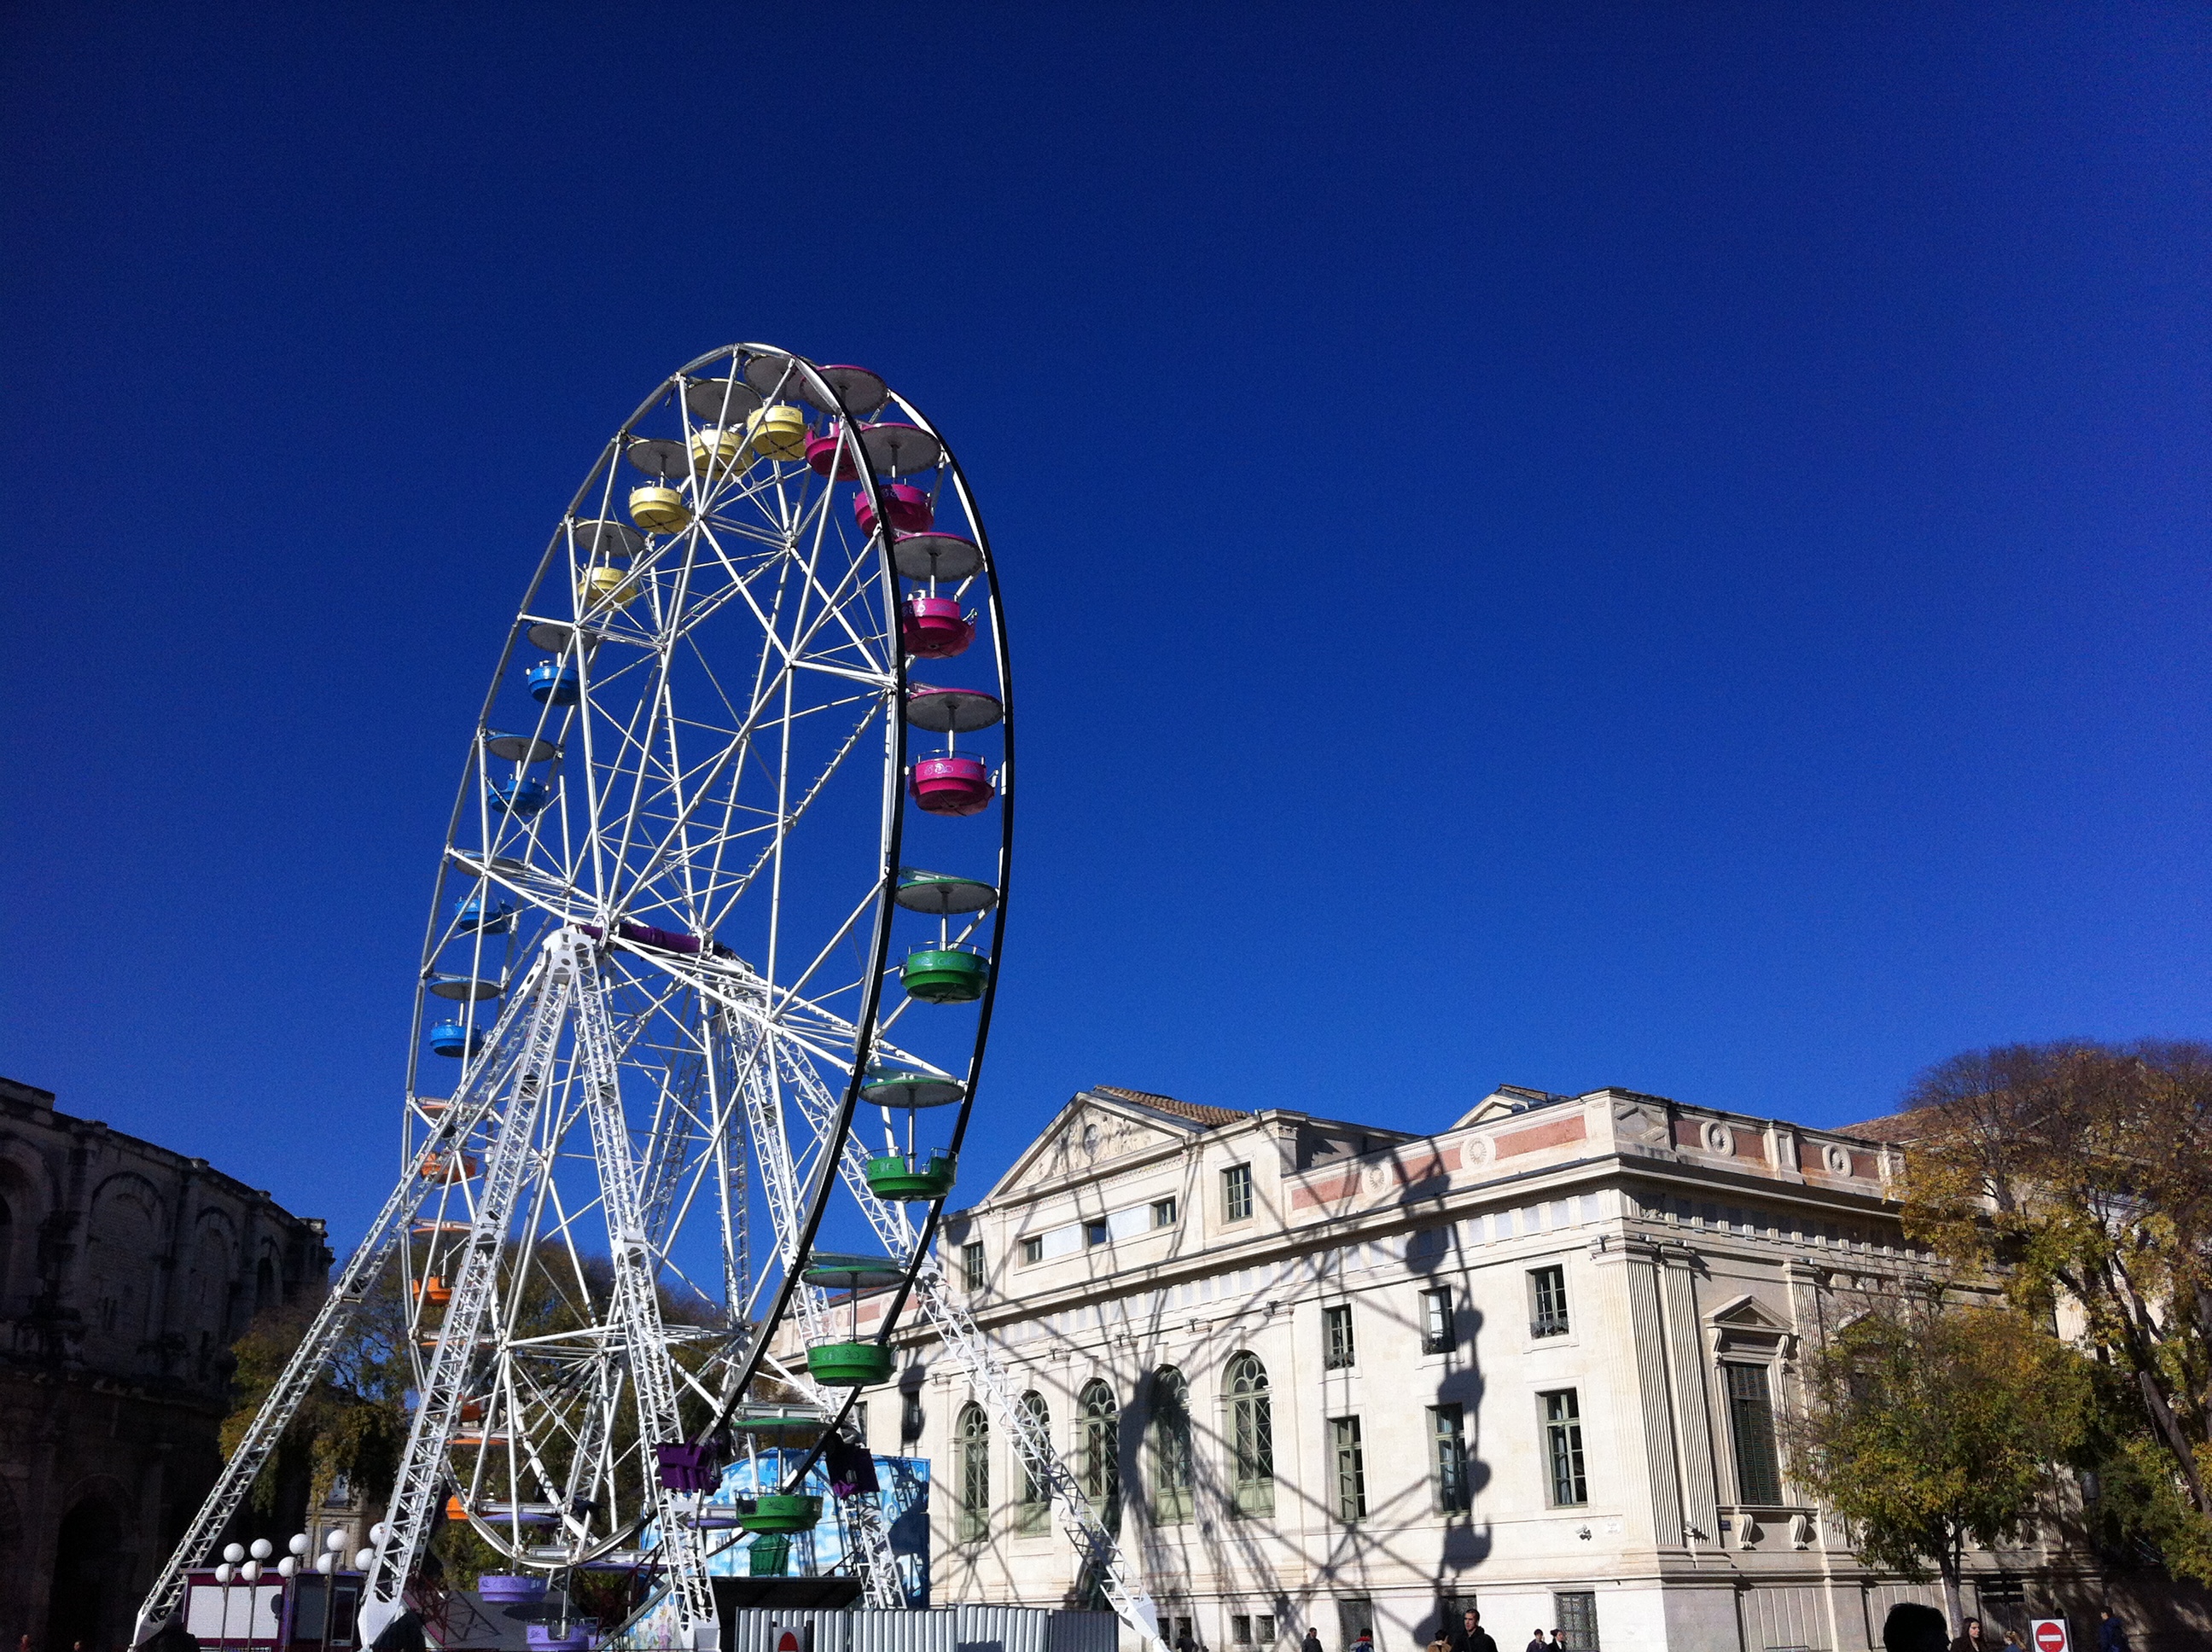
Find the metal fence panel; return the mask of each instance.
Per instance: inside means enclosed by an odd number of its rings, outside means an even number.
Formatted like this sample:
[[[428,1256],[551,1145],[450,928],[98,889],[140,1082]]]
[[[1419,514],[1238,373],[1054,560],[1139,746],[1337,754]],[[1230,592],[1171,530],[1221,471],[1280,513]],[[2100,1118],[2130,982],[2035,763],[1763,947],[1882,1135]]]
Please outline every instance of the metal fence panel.
[[[954,1652],[1048,1652],[1048,1612],[1006,1604],[955,1604],[950,1610],[953,1621]]]
[[[920,1610],[908,1611],[854,1609],[842,1614],[848,1619],[849,1637],[847,1652],[955,1652],[955,1626],[950,1612]]]
[[[853,1652],[849,1634],[851,1613],[836,1609],[775,1609],[745,1608],[727,1613],[725,1631],[734,1637],[729,1643],[736,1652],[772,1652],[771,1627],[811,1626],[811,1652]]]
[[[1120,1619],[1113,1613],[1096,1611],[1055,1610],[1047,1613],[1048,1624],[1046,1652],[1117,1652],[1121,1627]]]

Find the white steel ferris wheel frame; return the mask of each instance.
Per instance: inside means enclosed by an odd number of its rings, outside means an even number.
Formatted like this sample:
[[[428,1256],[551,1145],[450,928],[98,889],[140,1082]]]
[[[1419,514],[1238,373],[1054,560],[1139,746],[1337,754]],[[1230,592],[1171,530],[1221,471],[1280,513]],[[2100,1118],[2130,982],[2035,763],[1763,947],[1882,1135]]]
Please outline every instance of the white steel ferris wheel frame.
[[[665,1062],[649,1073],[650,1123],[635,1157],[652,1185],[620,1217],[613,1182],[632,1175],[629,1160],[616,1164],[601,1113],[592,1110],[601,1223],[616,1256],[647,1254],[647,1272],[680,1272],[678,1253],[659,1225],[648,1230],[644,1213],[648,1205],[667,1218],[666,1192],[684,1179],[679,1140],[689,1114],[690,1145],[707,1149],[694,1158],[689,1193],[696,1195],[714,1169],[709,1201],[719,1200],[722,1280],[728,1287],[718,1370],[693,1374],[675,1366],[665,1328],[650,1311],[656,1289],[609,1291],[570,1333],[557,1359],[597,1361],[598,1380],[587,1385],[581,1418],[559,1384],[515,1380],[527,1364],[544,1369],[545,1337],[514,1337],[514,1313],[495,1316],[471,1382],[486,1408],[531,1389],[568,1403],[568,1416],[526,1416],[526,1404],[511,1406],[503,1435],[486,1426],[473,1454],[457,1454],[451,1424],[438,1439],[438,1406],[420,1407],[407,1461],[427,1487],[422,1497],[398,1499],[369,1578],[371,1615],[397,1592],[422,1539],[408,1529],[434,1517],[435,1477],[441,1469],[471,1497],[463,1509],[482,1534],[523,1564],[559,1566],[592,1561],[651,1521],[682,1603],[684,1623],[703,1629],[714,1618],[699,1545],[678,1499],[656,1485],[648,1454],[654,1444],[683,1438],[672,1396],[684,1378],[720,1423],[760,1371],[776,1326],[793,1313],[818,1340],[829,1305],[803,1272],[839,1180],[834,1174],[869,1066],[887,1058],[924,1069],[929,1065],[891,1049],[884,1035],[915,1000],[884,1016],[881,1005],[906,817],[901,794],[907,772],[908,683],[901,638],[893,513],[867,440],[837,386],[811,364],[762,347],[742,347],[702,359],[672,378],[615,436],[550,550],[532,597],[540,613],[526,610],[515,632],[561,645],[557,664],[577,673],[577,705],[561,730],[562,742],[581,735],[587,796],[581,819],[562,808],[563,838],[555,856],[543,853],[542,817],[493,819],[494,780],[483,768],[496,685],[456,813],[457,828],[472,807],[478,816],[480,848],[472,859],[456,841],[447,865],[462,867],[478,901],[494,900],[495,889],[541,908],[544,925],[577,926],[605,939],[609,965],[627,971],[633,956],[659,972],[632,979],[648,999],[641,1020],[664,1011],[669,998],[688,1000],[696,1049],[688,1053],[691,1094],[675,1093],[675,1068]],[[880,828],[873,884],[819,949],[786,952],[786,903],[793,893],[787,844],[832,776],[852,756],[876,714],[884,716],[884,761],[880,789]],[[755,670],[751,700],[741,710],[720,694],[732,726],[705,742],[705,760],[686,769],[680,739],[699,731],[698,713],[684,720],[669,701],[672,653],[690,642],[693,614],[747,606],[766,635]],[[831,416],[836,447],[826,466],[801,465],[795,450],[774,458],[750,449],[725,469],[720,448],[744,392],[739,364],[775,409],[803,398]],[[470,1288],[474,1276],[498,1272],[486,1221],[520,1258],[508,1263],[510,1299],[524,1295],[519,1281],[549,1235],[541,1224],[510,1230],[495,1178],[486,1175],[483,1212],[470,1212],[471,1235],[435,1344],[441,1361],[455,1321],[474,1341],[477,1320],[461,1317],[485,1287]],[[603,556],[623,459],[681,489],[681,519],[665,540],[646,537],[625,568]],[[645,692],[623,701],[623,715],[599,725],[592,684],[594,653],[619,639],[627,609],[643,597],[653,618],[640,639],[658,655]],[[1003,624],[982,529],[956,464],[945,453],[941,472],[982,556],[1001,716],[1007,700]],[[825,959],[865,921],[867,966],[844,991],[849,1007],[809,990]],[[730,913],[765,875],[767,934],[745,962],[721,944]],[[749,760],[757,758],[764,734],[775,774],[771,820],[764,829],[737,805]],[[819,753],[793,768],[793,730],[799,718],[823,712],[834,737],[842,706],[851,726],[818,771]],[[617,1038],[610,1034],[596,1055],[581,1048],[570,1067],[589,1093],[617,1089]],[[992,981],[986,977],[950,1150],[956,1152],[972,1099],[988,1020]],[[876,520],[861,519],[857,549],[832,511],[841,477],[860,483]],[[556,1543],[525,1545],[519,1520],[530,1495],[553,1502]],[[568,585],[578,593],[572,626],[542,610],[546,576],[565,564]],[[506,1534],[486,1516],[481,1497],[486,1459],[504,1455],[507,1497],[489,1500],[509,1517]],[[1002,929],[1010,815],[1001,807],[1000,853],[989,920],[992,959]],[[628,1368],[639,1416],[627,1463],[616,1462],[623,1370]],[[542,1463],[558,1432],[572,1457],[594,1449],[608,1458],[557,1480]],[[794,686],[810,666],[848,693],[823,703],[795,704]],[[766,1196],[769,1245],[752,1247],[744,1195],[755,1182]],[[540,1158],[534,1214],[559,1205],[550,1138]],[[636,435],[641,418],[665,406],[680,420],[676,443]],[[545,745],[550,724],[542,717],[507,784],[522,786]],[[684,551],[666,603],[661,579],[637,573],[678,544]],[[713,1029],[733,1022],[744,1057],[724,1072]],[[779,635],[775,622],[793,585],[807,630]],[[928,1244],[926,1231],[910,1251],[889,1260],[902,1278],[901,1297]],[[465,1209],[473,1203],[464,1159],[454,1158],[449,1192]],[[572,1264],[577,1260],[569,1228],[579,1212],[556,1209],[555,1228]],[[702,598],[694,583],[715,562],[729,574],[720,588]],[[434,906],[424,975],[431,980],[441,942]],[[573,1270],[571,1297],[591,1298],[591,1284],[580,1263]],[[811,957],[794,979],[778,979],[784,957]],[[644,1493],[623,1506],[621,1469]],[[428,1290],[413,1291],[410,1306],[420,1317],[430,1305]],[[702,392],[722,404],[695,425]],[[617,755],[605,760],[591,749],[597,729]],[[881,592],[871,626],[865,595],[871,583]],[[414,1114],[429,1126],[418,1087],[410,1085]],[[673,908],[680,931],[659,930],[662,908]],[[659,902],[647,910],[640,896],[658,878]],[[907,404],[890,398],[921,432],[928,428]],[[809,638],[828,632],[830,647],[810,654]],[[734,844],[740,872],[732,879],[724,859]],[[716,380],[699,370],[720,362],[729,376]],[[434,1248],[447,1224],[427,1224]],[[474,965],[464,980],[464,998],[482,972]],[[485,932],[477,925],[472,944],[480,960]],[[523,855],[501,855],[501,847],[526,845]],[[758,588],[776,574],[772,600]],[[421,1274],[434,1279],[434,1249]],[[633,926],[634,916],[652,916],[653,926]],[[1003,793],[1011,761],[999,766]],[[1000,735],[1010,761],[1011,729]],[[543,862],[550,858],[556,875],[546,878]],[[823,1400],[803,1377],[796,1385]],[[765,360],[775,389],[759,374]],[[617,1285],[631,1274],[617,1265]],[[748,1174],[731,1175],[733,1158]],[[402,1252],[412,1271],[414,1250]]]
[[[808,466],[769,462],[765,485],[746,485],[781,508],[782,544],[749,552],[763,568],[795,556],[800,532],[811,525],[818,556],[847,459],[873,510],[863,544],[880,595],[874,676],[845,670],[876,701],[828,769],[793,807],[787,762],[781,771],[768,852],[736,886],[771,867],[768,956],[763,969],[715,941],[717,914],[696,904],[681,932],[636,922],[641,888],[672,871],[695,872],[699,844],[684,835],[717,779],[748,752],[759,706],[688,800],[673,740],[663,788],[677,798],[667,829],[635,875],[623,879],[647,795],[653,747],[647,740],[617,748],[635,762],[620,848],[611,856],[588,701],[582,730],[588,829],[580,833],[564,804],[565,855],[507,854],[501,829],[520,817],[489,803],[488,753],[495,738],[520,745],[510,785],[548,759],[546,725],[517,737],[489,724],[501,690],[496,682],[472,748],[433,911],[414,1048],[419,1050],[429,993],[459,980],[463,1081],[446,1097],[428,1097],[410,1072],[403,1177],[150,1596],[139,1627],[150,1633],[174,1609],[185,1566],[207,1558],[381,1268],[396,1254],[409,1285],[422,1395],[410,1431],[391,1518],[383,1523],[370,1566],[363,1625],[372,1634],[398,1610],[447,1485],[464,1486],[455,1449],[489,1366],[508,1376],[520,1354],[513,1303],[544,1226],[515,1226],[526,1212],[558,1205],[561,1117],[591,1139],[598,1224],[609,1256],[605,1285],[584,1324],[566,1327],[571,1353],[588,1344],[599,1380],[564,1449],[572,1467],[617,1436],[618,1390],[628,1382],[636,1412],[629,1479],[640,1489],[628,1507],[609,1501],[595,1527],[567,1505],[555,1510],[565,1543],[514,1554],[524,1564],[575,1564],[602,1555],[650,1523],[685,1619],[703,1637],[714,1621],[697,1537],[680,1499],[654,1488],[650,1449],[702,1413],[704,1435],[763,1372],[769,1345],[787,1314],[813,1333],[831,1304],[800,1276],[842,1178],[878,1237],[907,1246],[896,1264],[903,1278],[874,1335],[884,1342],[924,1264],[942,1206],[941,1194],[918,1224],[899,1208],[888,1227],[851,1163],[853,1117],[871,1061],[895,1054],[883,1035],[908,1007],[881,1013],[903,836],[908,767],[906,656],[900,644],[893,513],[859,422],[833,382],[811,363],[764,345],[737,345],[701,357],[664,382],[607,446],[541,563],[533,599],[565,565],[574,610],[534,616],[526,606],[501,668],[507,677],[519,640],[568,627],[560,659],[588,677],[592,651],[609,645],[624,610],[649,591],[662,689],[644,700],[665,711],[670,652],[683,641],[678,600],[663,611],[664,552],[684,545],[679,591],[714,536],[713,500],[739,472],[714,445],[739,397],[740,367],[765,359],[782,364],[769,401],[803,399],[828,416],[839,444],[832,473],[809,498]],[[787,844],[793,828],[876,714],[884,716],[884,764],[873,886],[803,972],[779,989]],[[711,1106],[692,1115],[682,1145],[695,1157],[681,1164],[672,1147],[689,1102],[662,1086],[646,1119],[627,1116],[621,1103],[624,1067],[635,1072],[640,1025],[679,996],[707,1021],[749,1023],[759,1034],[750,1079],[718,1086],[714,1049],[702,1050]],[[948,1148],[957,1154],[974,1098],[995,987],[1011,839],[1012,708],[994,565],[963,476],[943,451],[940,476],[982,556],[978,577],[1004,715],[995,898],[988,911],[986,972]],[[605,556],[615,488],[641,419],[672,404],[687,438],[681,448],[692,521],[669,538],[641,540],[645,553],[624,570]],[[695,1200],[709,1168],[720,1200],[724,1322],[675,1333],[661,1321],[669,1276],[682,1259],[668,1238],[671,1198],[681,1197],[680,1174],[691,1168]],[[460,876],[485,901],[536,915],[534,946],[495,975],[483,973],[484,928],[478,925],[467,974],[440,976],[440,948],[453,939],[439,933],[448,890]],[[799,994],[838,944],[866,921],[866,964],[848,989],[849,1013]],[[758,1180],[766,1196],[768,1255],[753,1269],[748,1212],[733,1227],[727,1196]],[[703,382],[724,386],[714,425],[693,425],[689,398]],[[791,681],[802,658],[786,649],[781,752],[792,750]],[[544,1455],[542,1440],[506,1440],[510,1463]],[[902,398],[887,401],[943,450],[941,439]],[[661,997],[640,1012],[611,982]],[[504,997],[495,1025],[479,1026],[476,1005]],[[574,1212],[554,1224],[573,1263]],[[827,1410],[830,1400],[799,1373],[783,1373]],[[718,594],[725,608],[744,598],[734,574]],[[705,1359],[685,1367],[671,1353],[687,1340]],[[478,817],[474,856],[463,842],[468,811]],[[612,1486],[606,1474],[578,1482],[588,1492]],[[488,1456],[490,1431],[474,1447],[476,1467]],[[838,1072],[841,1083],[823,1083],[817,1060]],[[728,1173],[732,1149],[751,1179]],[[714,847],[745,834],[726,825]]]

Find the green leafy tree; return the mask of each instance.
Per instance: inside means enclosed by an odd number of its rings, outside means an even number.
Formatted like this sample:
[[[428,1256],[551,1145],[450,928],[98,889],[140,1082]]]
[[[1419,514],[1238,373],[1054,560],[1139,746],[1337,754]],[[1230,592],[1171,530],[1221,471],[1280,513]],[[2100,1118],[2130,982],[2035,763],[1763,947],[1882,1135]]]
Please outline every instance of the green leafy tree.
[[[1909,1093],[1906,1227],[1961,1266],[2001,1277],[2011,1301],[2039,1319],[2054,1320],[2124,1381],[2145,1426],[2128,1431],[2118,1484],[2141,1484],[2135,1506],[2174,1569],[2212,1583],[2212,1045],[2152,1042],[2115,1047],[2079,1042],[2002,1048],[1962,1054],[1929,1071]]]
[[[1917,1580],[1940,1576],[1952,1622],[1960,1622],[1960,1581],[1965,1548],[2011,1542],[2044,1503],[2055,1467],[2081,1446],[2088,1428],[2093,1392],[2083,1357],[2018,1312],[2005,1307],[1946,1307],[1932,1297],[1884,1300],[1830,1338],[1808,1361],[1805,1404],[1790,1428],[1796,1475],[1850,1525],[1854,1549],[1868,1564]]]
[[[400,1267],[389,1266],[353,1319],[252,1491],[251,1507],[264,1516],[275,1516],[286,1488],[307,1480],[309,1507],[319,1505],[341,1473],[370,1505],[383,1505],[391,1494],[411,1420],[410,1394],[415,1380]],[[610,1260],[547,1245],[529,1252],[510,1245],[501,1254],[501,1300],[507,1304],[514,1334],[525,1338],[574,1331],[592,1314],[585,1299],[603,1304],[612,1289]],[[233,1404],[221,1433],[224,1455],[234,1452],[304,1335],[320,1303],[305,1302],[265,1310],[234,1345]],[[514,1565],[468,1522],[440,1519],[430,1531],[430,1571],[452,1587],[471,1588],[485,1571],[507,1571]],[[692,1297],[679,1298],[663,1288],[660,1306],[665,1326],[692,1331],[714,1323],[714,1309]],[[538,1457],[557,1482],[569,1468],[574,1417],[569,1429],[547,1428]],[[624,1405],[611,1419],[616,1450],[635,1451],[637,1426],[634,1409]],[[709,1343],[694,1340],[676,1350],[676,1363],[696,1373],[708,1357]],[[681,1395],[686,1430],[703,1424],[708,1409],[696,1394]],[[623,1586],[586,1584],[583,1593],[614,1601]],[[471,1449],[461,1446],[453,1454],[465,1482]],[[440,1315],[434,1307],[425,1318],[424,1333],[434,1332]],[[418,1258],[416,1276],[428,1271],[427,1258]]]
[[[309,1392],[252,1489],[250,1504],[263,1515],[275,1513],[279,1485],[305,1466],[310,1508],[319,1505],[341,1473],[348,1476],[358,1494],[376,1503],[388,1496],[407,1430],[405,1395],[412,1380],[405,1348],[406,1327],[395,1268],[391,1270],[357,1311],[325,1370]],[[221,1442],[226,1456],[234,1451],[307,1332],[320,1303],[302,1301],[264,1310],[233,1346],[232,1408],[222,1426]]]

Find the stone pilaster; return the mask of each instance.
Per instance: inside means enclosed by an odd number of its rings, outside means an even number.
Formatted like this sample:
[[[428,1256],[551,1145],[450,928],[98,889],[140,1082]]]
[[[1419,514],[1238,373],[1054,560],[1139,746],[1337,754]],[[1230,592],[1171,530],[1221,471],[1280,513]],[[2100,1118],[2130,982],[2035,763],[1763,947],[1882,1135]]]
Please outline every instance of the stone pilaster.
[[[1646,1241],[1609,1237],[1595,1256],[1600,1278],[1610,1280],[1618,1294],[1613,1322],[1628,1326],[1629,1337],[1612,1339],[1613,1382],[1617,1394],[1634,1398],[1632,1414],[1623,1421],[1640,1434],[1653,1543],[1657,1548],[1680,1548],[1684,1543],[1681,1489],[1668,1388],[1665,1336],[1660,1301],[1658,1248]]]
[[[1688,1527],[1708,1546],[1718,1546],[1718,1489],[1704,1342],[1696,1301],[1696,1257],[1686,1248],[1669,1246],[1662,1253],[1661,1269],[1666,1339],[1679,1426],[1685,1513]]]

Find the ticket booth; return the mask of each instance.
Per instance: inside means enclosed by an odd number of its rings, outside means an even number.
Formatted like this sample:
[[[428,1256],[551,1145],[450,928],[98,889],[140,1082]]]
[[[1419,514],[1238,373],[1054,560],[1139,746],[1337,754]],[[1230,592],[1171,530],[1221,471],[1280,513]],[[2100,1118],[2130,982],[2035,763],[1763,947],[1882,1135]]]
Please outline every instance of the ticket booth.
[[[218,1648],[267,1652],[354,1652],[359,1644],[356,1620],[364,1576],[357,1572],[307,1572],[288,1579],[264,1574],[250,1582],[236,1577],[220,1582],[214,1569],[196,1569],[187,1572],[184,1626],[210,1652]]]

